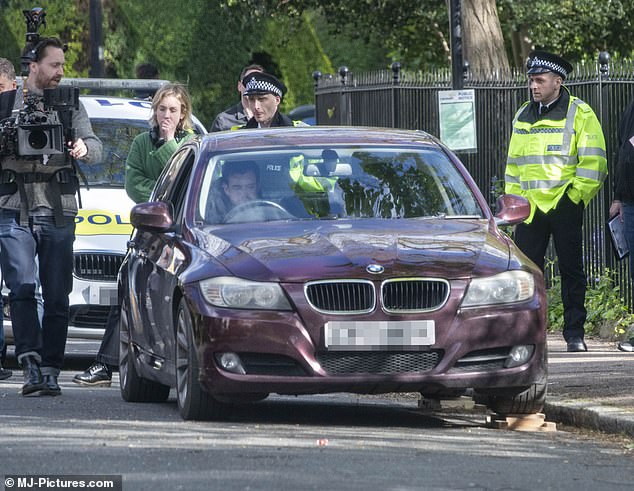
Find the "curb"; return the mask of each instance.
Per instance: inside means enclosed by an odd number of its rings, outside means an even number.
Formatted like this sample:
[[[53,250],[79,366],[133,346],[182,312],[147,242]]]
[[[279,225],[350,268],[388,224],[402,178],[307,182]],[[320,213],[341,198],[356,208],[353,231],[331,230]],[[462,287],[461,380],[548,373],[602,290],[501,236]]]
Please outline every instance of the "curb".
[[[605,433],[620,434],[624,434],[634,439],[634,412],[615,407],[598,405],[591,402],[575,402],[563,400],[555,398],[549,398],[550,400],[545,403],[543,411],[548,421],[600,431]]]

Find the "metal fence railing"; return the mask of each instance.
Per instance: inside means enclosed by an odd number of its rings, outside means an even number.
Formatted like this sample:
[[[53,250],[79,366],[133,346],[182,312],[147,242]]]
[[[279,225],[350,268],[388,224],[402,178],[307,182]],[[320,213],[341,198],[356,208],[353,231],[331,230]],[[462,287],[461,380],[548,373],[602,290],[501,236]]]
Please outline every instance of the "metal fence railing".
[[[423,73],[412,73],[395,69],[355,74],[341,69],[340,74],[316,79],[315,92],[316,117],[318,125],[359,125],[424,130],[435,136],[440,137],[438,92],[451,89],[451,74],[449,69]],[[572,94],[587,102],[594,110],[602,124],[607,146],[609,176],[601,191],[586,210],[584,226],[584,259],[589,282],[594,281],[608,269],[613,272],[626,302],[632,307],[632,288],[627,261],[618,261],[613,252],[606,226],[609,206],[612,198],[614,169],[618,147],[618,127],[622,113],[634,96],[634,61],[625,59],[603,64],[577,65],[566,83]],[[503,178],[512,120],[517,109],[529,96],[525,73],[518,70],[507,78],[492,80],[465,79],[463,88],[475,90],[477,149],[476,153],[456,152],[492,206],[495,200],[493,189],[499,189]],[[548,252],[550,268],[547,272],[547,282],[557,273],[557,263],[552,246]]]

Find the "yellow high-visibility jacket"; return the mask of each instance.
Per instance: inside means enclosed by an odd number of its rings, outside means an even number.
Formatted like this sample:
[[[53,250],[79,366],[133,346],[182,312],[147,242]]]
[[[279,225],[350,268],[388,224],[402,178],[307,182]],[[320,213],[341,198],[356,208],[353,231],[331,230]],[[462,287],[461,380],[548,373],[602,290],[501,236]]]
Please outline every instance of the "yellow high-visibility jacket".
[[[598,119],[590,106],[578,98],[571,95],[563,85],[561,98],[550,111],[539,118],[537,111],[539,105],[530,101],[523,104],[515,115],[505,171],[505,193],[525,196],[531,202],[531,214],[525,223],[530,223],[537,208],[546,213],[557,206],[558,202],[566,193],[575,204],[583,202],[586,207],[599,190],[608,173],[607,166],[605,139]]]

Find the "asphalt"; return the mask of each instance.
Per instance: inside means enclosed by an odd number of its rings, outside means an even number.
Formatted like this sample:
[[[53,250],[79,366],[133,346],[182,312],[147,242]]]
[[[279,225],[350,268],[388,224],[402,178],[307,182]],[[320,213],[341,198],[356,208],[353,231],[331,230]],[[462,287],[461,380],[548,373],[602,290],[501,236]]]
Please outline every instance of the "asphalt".
[[[606,433],[621,434],[634,438],[634,353],[622,352],[617,349],[617,342],[585,337],[589,352],[575,353],[568,353],[561,333],[548,335],[549,369],[548,393],[544,413],[547,421],[601,431]]]
[[[549,370],[548,393],[544,411],[546,422],[590,429],[612,434],[620,434],[634,439],[634,353],[622,352],[617,349],[617,343],[602,339],[585,337],[589,352],[577,353],[568,353],[562,335],[558,334],[548,334]],[[66,369],[81,371],[93,360],[99,344],[93,341],[69,340],[67,344]],[[14,377],[21,376],[10,351],[8,367],[14,371]]]

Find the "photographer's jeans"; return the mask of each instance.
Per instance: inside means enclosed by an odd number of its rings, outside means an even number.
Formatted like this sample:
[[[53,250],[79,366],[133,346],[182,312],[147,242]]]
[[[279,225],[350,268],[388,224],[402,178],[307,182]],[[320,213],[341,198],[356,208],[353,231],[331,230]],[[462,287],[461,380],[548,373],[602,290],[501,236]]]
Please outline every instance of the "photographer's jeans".
[[[19,226],[19,213],[7,210],[0,210],[0,263],[5,283],[9,290],[12,326],[14,334],[16,359],[20,360],[22,355],[37,353],[41,359],[42,373],[47,374],[58,375],[63,364],[69,317],[69,295],[72,289],[73,245],[75,234],[75,224],[74,217],[64,217],[64,226],[57,228],[52,216],[37,216],[29,218],[29,227]],[[40,327],[36,295],[38,268],[36,262],[36,255],[39,260],[39,279],[41,283],[44,311]]]

